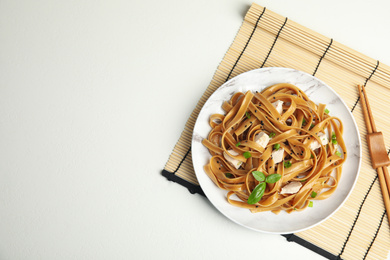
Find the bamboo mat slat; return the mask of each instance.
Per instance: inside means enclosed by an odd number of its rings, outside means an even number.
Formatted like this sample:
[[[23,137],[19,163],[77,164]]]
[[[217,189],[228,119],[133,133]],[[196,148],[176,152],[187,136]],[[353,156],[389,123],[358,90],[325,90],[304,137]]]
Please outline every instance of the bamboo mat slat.
[[[351,195],[342,208],[335,213],[330,219],[315,227],[305,231],[284,236],[290,241],[294,241],[307,247],[330,259],[386,259],[390,249],[390,230],[384,206],[376,171],[372,169],[367,145],[365,141],[366,129],[356,89],[357,84],[365,85],[369,96],[377,126],[384,134],[386,148],[390,151],[390,123],[388,119],[390,106],[387,102],[390,98],[390,67],[360,53],[332,39],[322,35],[261,6],[253,4],[247,13],[242,24],[233,42],[218,67],[210,84],[197,104],[190,117],[163,171],[164,176],[187,187],[192,193],[197,192],[204,195],[194,173],[191,156],[191,148],[192,132],[197,116],[206,100],[215,90],[229,79],[249,70],[265,67],[289,67],[312,74],[332,87],[342,98],[350,109],[358,125],[362,141],[363,154],[361,171],[356,185]]]

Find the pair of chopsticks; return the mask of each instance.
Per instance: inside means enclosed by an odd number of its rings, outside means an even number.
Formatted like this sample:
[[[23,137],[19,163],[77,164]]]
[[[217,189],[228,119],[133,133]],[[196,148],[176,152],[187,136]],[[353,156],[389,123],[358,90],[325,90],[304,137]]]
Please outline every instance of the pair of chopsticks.
[[[379,180],[383,198],[389,222],[390,225],[390,179],[389,172],[387,167],[390,163],[386,150],[382,133],[377,131],[372,113],[364,86],[358,85],[359,93],[368,134],[367,135],[367,141],[370,154],[371,158],[372,167],[377,170]]]

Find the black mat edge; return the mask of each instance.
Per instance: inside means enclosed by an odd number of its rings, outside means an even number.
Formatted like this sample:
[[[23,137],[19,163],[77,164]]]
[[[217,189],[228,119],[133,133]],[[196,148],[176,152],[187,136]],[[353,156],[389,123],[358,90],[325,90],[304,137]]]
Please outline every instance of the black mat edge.
[[[305,240],[294,234],[284,234],[281,236],[285,237],[288,242],[294,242],[328,259],[333,260],[340,260],[343,259],[339,256],[337,256],[321,248]]]
[[[162,171],[162,175],[165,177],[170,181],[172,181],[181,185],[187,188],[191,194],[195,194],[196,193],[202,195],[206,197],[202,189],[199,185],[196,185],[185,180],[179,177],[173,173],[163,169]]]

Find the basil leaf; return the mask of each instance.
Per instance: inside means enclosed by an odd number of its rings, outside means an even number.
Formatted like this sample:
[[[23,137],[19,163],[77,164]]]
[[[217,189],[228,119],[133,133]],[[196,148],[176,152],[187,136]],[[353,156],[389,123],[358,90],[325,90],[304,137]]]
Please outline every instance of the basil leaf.
[[[266,184],[267,183],[263,182],[259,184],[258,184],[252,192],[249,197],[247,203],[249,204],[253,204],[257,203],[261,199],[264,194],[266,188]]]
[[[272,175],[268,175],[266,178],[265,182],[270,183],[275,183],[279,180],[281,179],[281,175],[279,174],[270,174]]]
[[[257,171],[253,171],[252,174],[256,180],[260,182],[264,181],[266,177],[265,176],[263,172]]]

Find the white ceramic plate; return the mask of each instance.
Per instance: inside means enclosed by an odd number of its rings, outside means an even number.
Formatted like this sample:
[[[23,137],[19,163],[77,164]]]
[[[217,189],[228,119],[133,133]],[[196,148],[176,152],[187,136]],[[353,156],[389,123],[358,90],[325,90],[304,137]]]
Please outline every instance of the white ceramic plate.
[[[356,123],[347,106],[333,90],[323,82],[309,74],[292,69],[290,68],[269,68],[257,69],[242,74],[228,81],[215,91],[207,101],[200,112],[194,128],[192,143],[192,156],[195,173],[200,184],[207,197],[220,212],[233,221],[245,227],[265,233],[284,234],[299,232],[312,227],[326,220],[340,208],[349,196],[356,182],[361,162],[361,143]],[[258,91],[277,83],[290,83],[295,85],[305,92],[311,100],[317,103],[327,104],[330,114],[339,117],[344,125],[344,137],[348,152],[348,156],[343,168],[343,172],[339,185],[331,197],[325,200],[314,201],[314,206],[303,211],[289,214],[282,212],[278,215],[270,212],[252,213],[247,209],[235,207],[228,203],[226,197],[227,192],[218,188],[205,173],[203,169],[211,157],[207,149],[201,143],[202,139],[206,139],[211,128],[208,123],[210,115],[217,113],[225,114],[221,107],[224,101],[229,99],[235,92]]]

